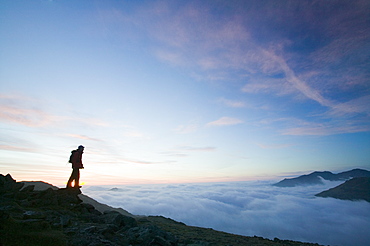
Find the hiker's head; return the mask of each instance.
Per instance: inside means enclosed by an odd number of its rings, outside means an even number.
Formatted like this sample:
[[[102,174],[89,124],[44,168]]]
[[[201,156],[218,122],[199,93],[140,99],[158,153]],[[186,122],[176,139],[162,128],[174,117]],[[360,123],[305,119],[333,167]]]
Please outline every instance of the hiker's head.
[[[85,147],[81,145],[79,146],[78,147],[78,151],[83,152],[84,148]]]

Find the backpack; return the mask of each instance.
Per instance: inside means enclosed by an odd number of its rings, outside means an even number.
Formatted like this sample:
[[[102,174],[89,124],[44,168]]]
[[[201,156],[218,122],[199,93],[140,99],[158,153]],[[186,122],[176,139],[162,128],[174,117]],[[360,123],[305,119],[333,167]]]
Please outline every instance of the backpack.
[[[71,154],[68,162],[71,163],[72,163],[72,159],[74,154],[75,154],[76,150],[71,151]]]

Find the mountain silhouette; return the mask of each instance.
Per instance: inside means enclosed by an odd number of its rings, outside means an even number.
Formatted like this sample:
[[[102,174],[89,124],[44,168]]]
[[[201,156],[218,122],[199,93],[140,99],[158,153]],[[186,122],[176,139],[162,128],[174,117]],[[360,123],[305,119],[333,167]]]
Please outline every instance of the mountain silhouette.
[[[370,171],[369,171],[362,169],[354,169],[352,170],[343,172],[336,174],[331,173],[333,172],[325,171],[316,171],[312,173],[293,178],[289,178],[282,180],[277,183],[273,184],[274,186],[285,187],[290,187],[306,185],[318,185],[323,184],[323,180],[334,181],[345,181],[351,178],[360,177],[370,177]]]
[[[314,196],[323,197],[330,197],[345,200],[365,200],[369,202],[370,202],[370,177],[359,177],[348,180],[344,183],[340,185],[325,191],[319,193]]]

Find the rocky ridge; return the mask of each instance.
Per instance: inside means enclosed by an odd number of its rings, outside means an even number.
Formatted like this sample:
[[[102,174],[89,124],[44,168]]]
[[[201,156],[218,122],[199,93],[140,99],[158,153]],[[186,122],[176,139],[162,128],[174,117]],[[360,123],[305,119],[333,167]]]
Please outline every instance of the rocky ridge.
[[[16,182],[9,174],[5,176],[0,174],[0,245],[9,246],[16,245],[39,246],[50,245],[57,246],[72,245],[87,246],[114,245],[127,246],[131,245],[154,246],[181,246],[190,245],[194,246],[221,245],[319,245],[316,244],[277,239],[271,240],[255,236],[249,237],[235,235],[204,228],[194,227],[159,216],[140,217],[132,215],[124,210],[114,209],[99,203],[88,197],[81,199],[82,195],[80,189],[59,189],[51,187],[44,190],[35,189],[39,184]],[[100,211],[96,207],[100,207]]]

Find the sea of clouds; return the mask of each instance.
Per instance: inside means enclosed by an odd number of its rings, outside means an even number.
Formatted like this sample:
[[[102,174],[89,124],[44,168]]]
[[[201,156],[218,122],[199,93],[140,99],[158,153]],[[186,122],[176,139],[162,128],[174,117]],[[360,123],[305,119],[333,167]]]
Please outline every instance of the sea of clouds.
[[[317,243],[327,245],[370,245],[370,203],[363,201],[348,201],[329,198],[320,198],[313,195],[338,185],[342,182],[327,182],[323,185],[306,186],[285,188],[272,186],[273,181],[249,181],[247,182],[213,183],[150,185],[94,186],[84,187],[83,193],[102,203],[115,207],[120,207],[135,215],[161,215],[192,226],[199,226],[241,235],[250,236],[254,235],[271,239],[275,238]]]

